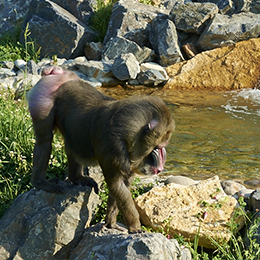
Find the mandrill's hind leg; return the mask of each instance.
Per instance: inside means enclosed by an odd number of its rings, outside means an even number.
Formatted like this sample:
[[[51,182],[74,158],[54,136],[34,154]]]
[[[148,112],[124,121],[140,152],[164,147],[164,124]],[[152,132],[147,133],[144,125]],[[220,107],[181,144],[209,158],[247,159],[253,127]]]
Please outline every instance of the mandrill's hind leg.
[[[64,188],[57,184],[50,182],[46,180],[46,174],[50,156],[52,147],[53,131],[54,113],[52,110],[45,119],[34,118],[33,122],[36,139],[36,142],[33,153],[33,167],[31,181],[32,185],[37,189],[41,189],[48,192],[62,193],[64,192]]]
[[[66,151],[68,159],[68,174],[69,180],[75,184],[80,184],[84,186],[88,186],[93,187],[96,194],[98,194],[99,190],[98,191],[98,186],[95,180],[92,178],[83,174],[83,165],[79,164],[75,159],[74,155],[67,150]]]

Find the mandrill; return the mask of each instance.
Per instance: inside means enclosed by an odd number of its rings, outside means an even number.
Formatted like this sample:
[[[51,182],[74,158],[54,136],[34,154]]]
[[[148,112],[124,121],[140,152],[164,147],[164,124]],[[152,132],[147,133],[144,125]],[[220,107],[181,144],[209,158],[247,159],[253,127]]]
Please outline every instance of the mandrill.
[[[162,171],[166,158],[165,146],[168,144],[171,134],[175,127],[174,121],[165,104],[160,98],[151,96],[133,97],[122,100],[116,100],[103,94],[82,80],[73,72],[57,67],[48,67],[43,70],[43,77],[29,93],[28,100],[30,113],[32,118],[36,139],[33,155],[33,168],[31,182],[35,188],[50,192],[63,193],[64,189],[56,183],[46,180],[46,173],[51,151],[54,128],[58,128],[65,140],[65,149],[68,159],[68,176],[70,181],[76,184],[89,185],[98,193],[97,183],[90,177],[83,174],[83,167],[100,163],[109,191],[109,196],[107,204],[107,212],[105,222],[107,227],[116,228],[116,216],[120,210],[130,233],[141,232],[139,216],[130,192],[130,186],[133,180],[134,172],[140,170],[147,174],[156,174]]]

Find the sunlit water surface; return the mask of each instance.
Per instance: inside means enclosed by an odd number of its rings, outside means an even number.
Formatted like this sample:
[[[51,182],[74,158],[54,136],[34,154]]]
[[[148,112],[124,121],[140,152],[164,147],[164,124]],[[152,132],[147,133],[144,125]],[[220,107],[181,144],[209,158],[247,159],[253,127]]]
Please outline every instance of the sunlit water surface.
[[[181,175],[190,177],[196,179],[204,179],[215,175],[219,175],[220,179],[231,179],[243,181],[255,179],[259,179],[260,159],[260,91],[258,90],[247,89],[240,91],[220,92],[191,92],[168,90],[158,90],[154,91],[150,89],[145,92],[147,94],[160,96],[166,103],[175,118],[176,124],[176,129],[172,136],[170,143],[167,147],[167,160],[164,174]],[[134,94],[138,94],[136,90],[116,90],[107,89],[106,93],[116,98],[122,98]]]

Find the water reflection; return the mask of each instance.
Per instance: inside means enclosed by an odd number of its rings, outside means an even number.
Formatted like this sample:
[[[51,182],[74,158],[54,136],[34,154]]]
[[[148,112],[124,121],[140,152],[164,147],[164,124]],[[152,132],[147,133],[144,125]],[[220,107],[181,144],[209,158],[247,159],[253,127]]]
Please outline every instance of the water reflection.
[[[168,155],[165,174],[184,175],[196,179],[204,179],[215,175],[219,175],[221,179],[237,179],[241,180],[258,179],[260,164],[260,136],[259,132],[260,120],[260,91],[248,89],[240,91],[221,92],[187,92],[183,91],[143,89],[136,91],[132,90],[114,89],[106,89],[105,93],[116,98],[121,98],[137,94],[158,95],[166,102],[176,121],[176,129],[172,136],[171,142],[167,148]]]

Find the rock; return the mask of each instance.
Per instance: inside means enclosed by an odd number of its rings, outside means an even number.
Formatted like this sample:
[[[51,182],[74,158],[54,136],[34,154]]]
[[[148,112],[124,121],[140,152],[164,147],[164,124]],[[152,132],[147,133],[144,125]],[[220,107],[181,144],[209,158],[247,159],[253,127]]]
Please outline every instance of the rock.
[[[256,190],[252,192],[250,200],[250,204],[251,206],[253,211],[260,210],[260,188],[256,189]]]
[[[20,74],[18,73],[23,74],[28,74],[39,75],[40,73],[40,68],[33,60],[29,60],[31,61],[28,61],[24,67],[17,72],[18,76]]]
[[[141,71],[144,71],[152,69],[159,71],[165,79],[166,80],[168,80],[168,76],[166,70],[161,66],[156,63],[152,62],[145,62],[147,63],[142,63],[140,66]]]
[[[127,53],[129,54],[122,54],[115,59],[113,64],[112,71],[115,77],[120,80],[124,81],[125,80],[131,79],[135,79],[140,71],[139,63],[138,62],[134,55],[131,53]]]
[[[149,35],[149,23],[159,14],[166,14],[166,12],[156,7],[149,5],[142,4],[137,1],[120,0],[114,5],[111,16],[103,43],[105,44],[112,38],[119,36],[126,38],[137,43],[141,47],[145,46],[149,46],[148,33]]]
[[[136,198],[135,200],[140,216],[141,221],[144,225],[149,226],[156,230],[162,229],[172,237],[176,234],[181,234],[187,239],[194,240],[195,236],[199,234],[199,245],[208,248],[215,248],[209,237],[215,239],[218,243],[222,243],[223,239],[228,242],[232,234],[227,224],[230,220],[236,210],[237,202],[234,198],[226,195],[223,190],[217,176],[204,181],[201,181],[197,184],[186,187],[185,186],[175,187],[170,184],[164,187],[156,187]],[[236,220],[242,228],[244,221],[240,218]],[[207,211],[207,218],[205,213]]]
[[[66,59],[83,55],[84,47],[85,43],[94,39],[96,33],[91,29],[81,22],[74,16],[58,5],[48,0],[33,0],[26,16],[23,22],[21,35],[20,36],[20,42],[24,42],[24,31],[28,23],[29,24],[30,38],[34,40],[36,44],[36,49],[41,48],[40,53],[41,57],[57,55],[60,58],[66,58]]]
[[[97,5],[97,1],[95,0],[84,1],[80,0],[71,0],[67,1],[61,0],[53,0],[51,1],[57,4],[69,12],[78,19],[86,24],[88,24],[90,19],[91,18],[93,14],[95,9],[93,8]]]
[[[86,229],[80,242],[70,255],[69,260],[107,259],[111,260],[126,259],[131,259],[135,260],[139,259],[156,260],[154,259],[175,260],[191,260],[191,254],[188,249],[181,250],[178,242],[174,239],[168,239],[159,233],[126,234],[115,229],[110,229],[103,227],[103,224],[99,224]]]
[[[222,14],[231,15],[234,13],[235,13],[236,9],[235,2],[242,1],[244,0],[210,0],[210,2],[215,4],[216,4],[218,8],[220,13]],[[209,2],[208,0],[198,0],[199,3],[205,3]]]
[[[250,179],[252,180],[248,180],[244,182],[245,184],[250,186],[254,188],[256,188],[260,186],[260,180],[258,179]]]
[[[184,186],[188,186],[193,185],[198,183],[198,181],[196,181],[190,178],[183,176],[170,176],[166,179],[165,184],[166,185],[172,183],[179,184]]]
[[[84,62],[77,62],[76,65],[79,70],[83,73],[89,77],[92,77],[97,79],[98,80],[101,78],[105,77],[109,77],[113,76],[112,71],[112,64],[107,63],[99,61],[86,61]]]
[[[231,196],[240,191],[241,190],[246,188],[245,186],[239,183],[232,180],[223,180],[222,182],[221,180],[221,185],[224,191],[227,195],[231,195]]]
[[[167,78],[165,78],[163,74],[159,71],[155,69],[151,68],[152,69],[143,70],[142,69],[137,78],[140,83],[141,84],[147,86],[154,87],[164,83],[167,82]]]
[[[177,29],[188,33],[195,33],[200,34],[205,28],[210,19],[212,19],[218,12],[218,7],[213,3],[187,3],[185,4],[179,4],[174,6],[171,11],[169,17],[169,19],[173,21]]]
[[[159,62],[162,66],[166,66],[171,65],[184,60],[178,44],[178,38],[176,29],[174,23],[168,19],[164,19],[164,17],[158,17],[152,21],[149,34],[149,39],[153,48],[158,55],[159,57]]]
[[[243,11],[246,11],[258,14],[260,14],[260,5],[259,0],[248,0],[250,1],[245,1],[245,5],[243,9]]]
[[[8,77],[16,76],[16,74],[14,70],[6,68],[0,68],[0,79],[2,79]]]
[[[14,62],[10,61],[2,61],[4,62],[0,62],[1,65],[5,68],[12,69],[10,70],[14,69]]]
[[[6,77],[2,79],[0,79],[0,89],[4,89],[9,90],[12,92],[15,92],[16,88],[17,77]]]
[[[23,0],[25,1],[17,0],[6,0],[0,2],[0,21],[1,19],[0,28],[0,37],[4,36],[5,32],[6,33],[14,34],[17,30],[17,27],[20,23],[21,20],[23,20],[28,10],[31,0]]]
[[[170,78],[170,80],[166,83],[165,88],[180,89],[227,90],[232,90],[246,88],[254,88],[257,84],[260,73],[259,69],[260,63],[259,55],[260,51],[260,38],[256,39],[252,39],[248,41],[239,42],[234,46],[230,46],[200,53],[190,60],[169,66],[166,70]]]
[[[26,61],[19,59],[14,62],[15,68],[16,70],[20,70],[24,69],[25,65],[26,65]]]
[[[219,0],[216,2],[216,6],[217,5],[219,9],[221,14],[231,15],[232,14],[236,11],[235,10],[232,0]]]
[[[67,184],[60,181],[60,184],[64,186],[66,193],[60,194],[50,193],[33,189],[26,193],[19,195],[0,221],[0,256],[6,255],[6,260],[10,257],[13,259],[24,259],[28,260],[33,259],[41,260],[50,259],[55,256],[59,259],[67,259],[72,247],[78,243],[86,227],[88,227],[95,211],[96,206],[99,202],[99,197],[91,191],[91,187],[82,187],[71,184]]]
[[[257,38],[260,33],[260,14],[246,13],[238,13],[240,14],[235,14],[229,17],[229,16],[218,14],[215,17],[209,25],[204,31],[200,37],[198,44],[203,50],[208,50],[216,48],[235,44],[237,42],[250,39],[251,38]]]
[[[103,45],[101,42],[87,42],[84,49],[85,56],[86,56],[88,60],[95,60],[99,61],[101,58],[102,51]]]
[[[110,60],[114,60],[114,59],[122,54],[124,54],[131,53],[137,57],[141,55],[143,53],[143,49],[137,44],[136,43],[126,39],[122,37],[114,37],[116,38],[112,38],[107,42],[102,51],[102,58],[106,60],[106,59]]]

